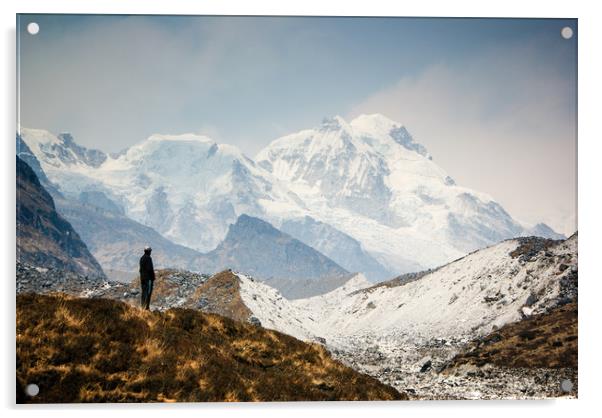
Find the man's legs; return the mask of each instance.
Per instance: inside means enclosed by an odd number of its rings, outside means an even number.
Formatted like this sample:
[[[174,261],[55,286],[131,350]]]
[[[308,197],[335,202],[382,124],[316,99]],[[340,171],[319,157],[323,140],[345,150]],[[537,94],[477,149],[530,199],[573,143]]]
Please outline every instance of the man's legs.
[[[147,303],[148,283],[148,281],[146,280],[141,280],[141,305],[142,307],[146,307]]]
[[[149,310],[151,297],[152,295],[154,281],[153,280],[149,280],[147,284],[147,293],[145,309]]]

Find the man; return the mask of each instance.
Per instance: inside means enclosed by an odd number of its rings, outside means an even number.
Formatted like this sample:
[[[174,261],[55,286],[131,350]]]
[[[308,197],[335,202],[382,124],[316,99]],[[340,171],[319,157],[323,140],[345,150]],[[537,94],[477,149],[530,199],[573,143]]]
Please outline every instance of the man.
[[[155,276],[151,254],[152,249],[148,246],[144,248],[144,255],[140,258],[139,269],[140,274],[141,290],[141,304],[144,309],[149,310],[150,302]]]

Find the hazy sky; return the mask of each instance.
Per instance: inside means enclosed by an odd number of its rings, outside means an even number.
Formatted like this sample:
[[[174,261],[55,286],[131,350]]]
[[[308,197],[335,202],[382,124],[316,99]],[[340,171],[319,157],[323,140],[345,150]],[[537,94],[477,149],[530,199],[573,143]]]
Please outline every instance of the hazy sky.
[[[20,124],[57,132],[68,131],[83,145],[109,151],[118,151],[155,133],[201,132],[219,141],[237,145],[251,157],[272,140],[284,134],[318,125],[323,117],[335,115],[351,118],[362,113],[381,113],[406,125],[417,141],[425,145],[434,158],[458,183],[492,195],[517,219],[529,222],[543,221],[567,235],[576,229],[576,122],[577,20],[491,19],[195,17],[21,15],[19,32],[20,78]],[[33,20],[41,27],[38,35],[27,34],[26,25]],[[575,35],[568,40],[561,37],[561,28],[571,26]]]

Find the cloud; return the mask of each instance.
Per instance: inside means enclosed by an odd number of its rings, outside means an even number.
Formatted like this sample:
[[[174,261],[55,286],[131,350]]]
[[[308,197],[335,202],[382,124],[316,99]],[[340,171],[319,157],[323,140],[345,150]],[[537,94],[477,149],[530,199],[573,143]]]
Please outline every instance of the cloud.
[[[574,67],[574,63],[564,61],[561,54],[545,57],[533,44],[492,49],[479,57],[451,64],[441,63],[430,66],[417,75],[403,77],[393,85],[377,92],[354,106],[349,116],[378,112],[405,124],[416,140],[423,143],[442,167],[460,184],[488,193],[498,200],[516,217],[527,222],[547,221],[554,228],[565,233],[572,233],[576,228],[576,105],[575,76],[565,69]]]

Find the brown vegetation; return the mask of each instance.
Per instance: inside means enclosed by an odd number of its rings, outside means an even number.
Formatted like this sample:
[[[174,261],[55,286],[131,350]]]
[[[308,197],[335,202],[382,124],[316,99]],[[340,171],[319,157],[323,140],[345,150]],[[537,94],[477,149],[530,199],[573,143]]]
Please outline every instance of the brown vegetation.
[[[489,363],[500,367],[517,368],[578,368],[578,314],[577,303],[573,302],[555,309],[545,314],[535,316],[515,323],[509,324],[471,344],[467,351],[455,357],[447,367],[449,369],[465,364],[471,364],[479,367]]]
[[[390,400],[408,398],[393,389],[332,359],[324,348],[316,344],[308,344],[286,335],[212,314],[186,309],[172,309],[165,312],[148,312],[122,302],[106,299],[80,299],[60,294],[44,295],[31,294],[17,295],[17,394],[19,402],[132,402],[167,401],[280,401],[303,400]],[[39,395],[31,398],[24,396],[23,388],[31,382],[40,386]]]
[[[528,261],[537,255],[538,252],[543,251],[547,251],[551,247],[557,244],[562,241],[556,240],[537,237],[518,237],[519,245],[512,251],[508,254],[513,258],[519,257],[525,261]]]

